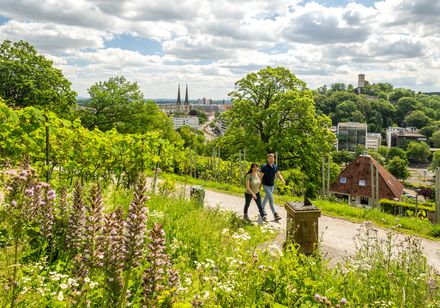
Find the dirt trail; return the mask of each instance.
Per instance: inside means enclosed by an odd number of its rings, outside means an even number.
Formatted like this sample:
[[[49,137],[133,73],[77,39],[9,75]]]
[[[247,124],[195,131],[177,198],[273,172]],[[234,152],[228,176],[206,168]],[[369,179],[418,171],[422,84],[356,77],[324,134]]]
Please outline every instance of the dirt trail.
[[[353,237],[357,234],[361,224],[323,215],[319,218],[319,232],[322,239],[322,248],[324,255],[330,258],[330,263],[334,264],[339,261],[345,256],[353,254],[355,250]],[[244,197],[238,197],[212,191],[206,189],[205,198],[205,205],[213,207],[219,206],[220,208],[233,211],[240,215],[243,215]],[[433,241],[421,238],[421,244],[430,265],[440,272],[440,242]],[[279,229],[280,233],[277,240],[280,245],[284,242],[285,238],[286,220],[287,214],[284,207],[276,206],[277,209],[282,218],[281,222],[269,222],[274,228]],[[248,213],[251,219],[257,222],[258,212],[255,203],[252,203]],[[377,228],[379,237],[385,239],[387,230]],[[408,236],[400,233],[397,236],[398,241],[403,240]],[[265,208],[270,220],[272,217],[268,203]]]

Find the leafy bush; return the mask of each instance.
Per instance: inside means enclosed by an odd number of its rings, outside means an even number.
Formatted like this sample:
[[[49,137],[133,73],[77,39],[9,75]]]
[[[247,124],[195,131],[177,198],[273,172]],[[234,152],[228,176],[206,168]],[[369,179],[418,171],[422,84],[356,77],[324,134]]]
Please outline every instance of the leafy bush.
[[[434,237],[440,237],[440,225],[437,225],[433,226],[433,227],[430,234]]]
[[[400,213],[404,214],[411,213],[411,215],[415,215],[415,204],[408,203],[404,202],[394,201],[385,199],[381,199],[379,203],[382,208],[384,212],[396,215]],[[429,218],[429,213],[433,213],[435,212],[435,208],[429,203],[420,203],[417,208],[418,208],[418,212],[422,210],[426,212]]]

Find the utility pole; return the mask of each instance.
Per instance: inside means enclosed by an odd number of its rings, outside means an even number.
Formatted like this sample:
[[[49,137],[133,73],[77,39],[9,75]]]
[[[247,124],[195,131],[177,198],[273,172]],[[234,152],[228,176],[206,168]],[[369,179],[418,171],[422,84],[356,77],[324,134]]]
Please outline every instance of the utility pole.
[[[435,220],[436,224],[440,224],[440,168],[437,168],[436,175],[436,184],[435,189],[436,207],[435,215],[436,219]]]
[[[328,155],[327,162],[327,182],[326,193],[327,197],[329,197],[330,181],[330,155]]]
[[[370,166],[371,184],[371,206],[374,207],[375,207],[376,200],[375,199],[375,189],[374,166],[372,161],[370,159]]]
[[[325,176],[325,157],[322,157],[322,167],[321,165],[322,171],[321,169],[322,173],[322,199],[324,199],[326,194],[325,187],[326,189]]]

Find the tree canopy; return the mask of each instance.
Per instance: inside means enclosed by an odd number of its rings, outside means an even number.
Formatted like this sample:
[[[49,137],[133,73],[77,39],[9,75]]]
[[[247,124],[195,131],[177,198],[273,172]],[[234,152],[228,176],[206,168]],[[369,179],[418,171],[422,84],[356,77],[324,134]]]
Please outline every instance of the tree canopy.
[[[53,111],[64,117],[69,114],[76,103],[76,93],[70,88],[71,84],[63,75],[61,71],[53,66],[53,62],[38,54],[35,48],[25,41],[13,42],[5,39],[0,46],[0,95],[10,107],[11,106],[22,108],[29,106],[33,106]]]
[[[229,126],[227,133],[218,141],[231,155],[245,148],[249,159],[258,160],[264,160],[268,152],[278,152],[280,160],[299,167],[309,175],[318,175],[321,162],[321,158],[329,154],[334,143],[334,136],[329,130],[331,123],[327,116],[316,114],[311,90],[306,89],[306,84],[285,68],[280,67],[276,68],[267,67],[255,73],[251,73],[236,82],[234,91],[229,94],[233,102],[232,108],[223,115]]]
[[[144,100],[141,90],[136,82],[130,83],[122,76],[113,77],[106,81],[100,81],[91,86],[88,91],[90,98],[79,111],[80,118],[84,126],[90,129],[97,128],[104,132],[115,128],[122,133],[142,133],[154,130],[159,130],[167,139],[175,139],[178,135],[174,132],[171,120],[162,112],[154,102]]]

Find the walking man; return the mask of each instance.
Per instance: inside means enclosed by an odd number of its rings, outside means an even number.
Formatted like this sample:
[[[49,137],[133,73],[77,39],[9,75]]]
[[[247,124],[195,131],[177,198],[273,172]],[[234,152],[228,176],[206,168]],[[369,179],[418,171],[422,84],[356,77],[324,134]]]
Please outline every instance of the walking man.
[[[262,166],[261,170],[260,168],[262,182],[264,191],[265,191],[265,195],[264,199],[262,203],[262,208],[266,217],[265,206],[268,199],[270,206],[272,212],[274,216],[274,220],[277,221],[281,219],[280,215],[276,211],[274,204],[274,199],[273,194],[275,177],[277,177],[281,180],[283,184],[286,184],[281,174],[278,169],[278,167],[275,163],[275,157],[274,153],[269,153],[267,159],[268,163]]]

